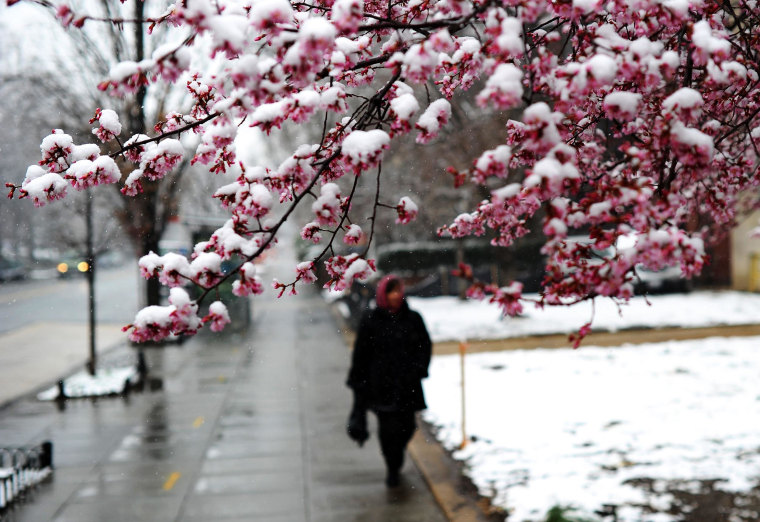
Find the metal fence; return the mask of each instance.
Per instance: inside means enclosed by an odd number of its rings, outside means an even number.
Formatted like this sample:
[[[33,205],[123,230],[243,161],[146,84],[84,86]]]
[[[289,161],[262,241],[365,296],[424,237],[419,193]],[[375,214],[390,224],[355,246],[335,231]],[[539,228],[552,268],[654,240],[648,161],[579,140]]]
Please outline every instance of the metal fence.
[[[39,445],[30,447],[0,448],[0,513],[7,508],[30,488],[35,486],[49,476],[53,469],[52,452],[52,442],[46,441]]]

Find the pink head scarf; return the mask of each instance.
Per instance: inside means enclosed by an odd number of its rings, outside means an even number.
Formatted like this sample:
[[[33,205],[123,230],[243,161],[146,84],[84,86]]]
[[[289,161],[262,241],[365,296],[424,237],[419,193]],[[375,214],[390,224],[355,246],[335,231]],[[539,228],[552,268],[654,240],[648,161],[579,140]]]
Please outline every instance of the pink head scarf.
[[[395,280],[399,282],[402,295],[404,290],[403,285],[398,277],[394,275],[387,275],[381,279],[377,286],[376,291],[376,295],[375,299],[378,307],[385,310],[390,310],[390,308],[387,299],[387,288],[390,282]]]

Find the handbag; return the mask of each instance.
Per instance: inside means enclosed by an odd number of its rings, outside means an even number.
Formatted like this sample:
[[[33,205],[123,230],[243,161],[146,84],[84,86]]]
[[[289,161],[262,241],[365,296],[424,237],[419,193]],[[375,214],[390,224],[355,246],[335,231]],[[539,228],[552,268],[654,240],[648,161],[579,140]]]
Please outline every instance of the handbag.
[[[348,436],[353,440],[361,447],[369,437],[369,433],[367,429],[367,409],[357,397],[355,396],[354,404],[348,418],[346,427]]]

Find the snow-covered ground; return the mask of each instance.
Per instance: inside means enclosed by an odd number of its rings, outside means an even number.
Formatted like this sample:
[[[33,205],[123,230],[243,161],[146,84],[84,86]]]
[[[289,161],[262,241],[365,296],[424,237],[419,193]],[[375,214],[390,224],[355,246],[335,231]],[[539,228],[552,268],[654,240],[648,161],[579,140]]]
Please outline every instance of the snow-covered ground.
[[[70,398],[92,397],[119,394],[124,391],[126,381],[136,382],[138,377],[135,365],[126,367],[98,369],[95,376],[91,376],[87,371],[81,371],[64,379],[64,391],[66,396]],[[59,394],[58,387],[54,386],[37,394],[38,400],[55,400]]]
[[[605,504],[617,505],[620,522],[669,521],[680,518],[663,513],[679,502],[670,492],[672,480],[686,481],[688,487],[698,489],[700,480],[720,479],[720,490],[747,493],[760,479],[760,337],[743,338],[719,338],[604,348],[520,350],[466,355],[465,369],[468,445],[461,450],[460,356],[434,356],[425,390],[428,406],[423,417],[439,429],[438,437],[466,466],[467,472],[484,495],[492,496],[495,504],[511,512],[510,522],[542,521],[553,505],[568,505],[581,508],[578,514],[597,521],[593,513]],[[635,302],[621,316],[605,306],[597,308],[596,327],[612,330],[637,326],[698,326],[757,323],[760,315],[760,296],[732,292],[658,296],[650,298],[651,307]],[[410,306],[422,313],[436,340],[570,332],[589,319],[575,307],[540,311],[527,310],[524,318],[501,321],[482,304],[437,298],[410,300]],[[653,479],[653,492],[636,486],[636,479]],[[661,513],[650,514],[638,505],[648,505]],[[738,520],[760,520],[760,513]]]
[[[566,307],[548,307],[541,309],[529,304],[520,318],[502,317],[498,308],[488,302],[470,301],[461,301],[455,297],[419,298],[409,297],[409,306],[421,313],[434,341],[442,341],[470,339],[495,339],[533,335],[569,333],[576,331],[592,318],[592,305],[588,302]],[[760,323],[760,294],[730,291],[706,292],[683,294],[653,295],[646,298],[636,297],[619,309],[611,300],[597,299],[593,324],[594,331],[615,331],[632,328],[697,327],[754,324]]]

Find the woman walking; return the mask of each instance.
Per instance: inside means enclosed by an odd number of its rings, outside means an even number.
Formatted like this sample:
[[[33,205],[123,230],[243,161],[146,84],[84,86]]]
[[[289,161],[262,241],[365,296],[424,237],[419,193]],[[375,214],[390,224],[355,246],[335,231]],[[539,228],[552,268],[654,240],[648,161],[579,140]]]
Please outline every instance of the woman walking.
[[[387,467],[386,486],[393,487],[399,486],[399,475],[404,459],[404,451],[416,428],[415,412],[426,408],[421,381],[427,376],[431,353],[431,342],[422,318],[417,312],[410,310],[404,297],[403,283],[396,276],[390,275],[381,280],[376,289],[376,308],[367,312],[362,319],[357,332],[347,384],[354,391],[354,405],[348,424],[348,434],[361,445],[366,439],[366,411],[371,410],[376,414],[378,421],[378,434],[381,450]]]

